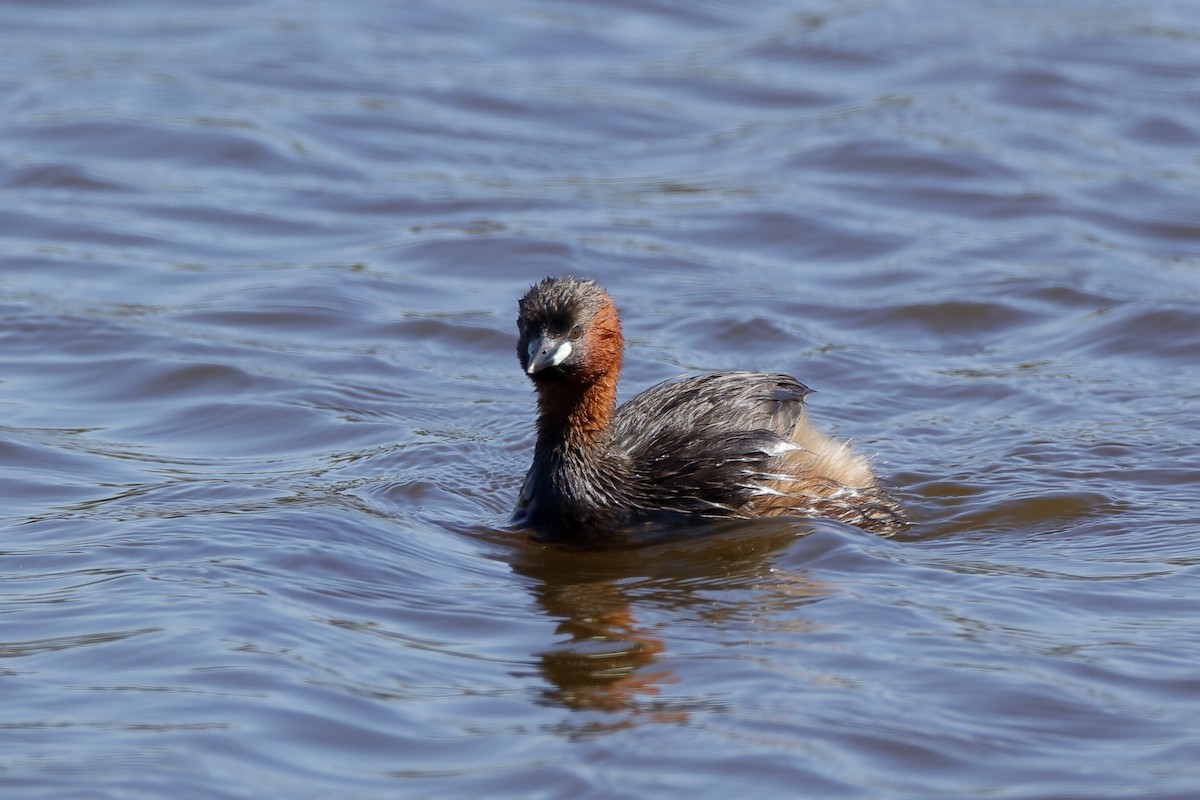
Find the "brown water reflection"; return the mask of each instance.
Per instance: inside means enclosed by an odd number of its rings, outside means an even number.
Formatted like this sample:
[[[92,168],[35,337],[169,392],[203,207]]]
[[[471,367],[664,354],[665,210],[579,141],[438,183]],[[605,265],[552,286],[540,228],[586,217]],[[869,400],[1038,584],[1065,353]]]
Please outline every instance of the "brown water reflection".
[[[518,574],[536,581],[532,590],[541,608],[555,623],[555,633],[564,638],[536,656],[547,685],[545,700],[572,709],[621,714],[622,719],[607,724],[618,727],[639,722],[683,722],[688,718],[689,704],[658,700],[664,686],[678,683],[660,627],[663,618],[690,619],[702,626],[720,628],[722,620],[748,616],[770,619],[782,610],[817,601],[828,593],[827,587],[800,571],[794,572],[775,566],[776,557],[807,531],[800,520],[766,520],[717,524],[691,532],[696,538],[629,550],[593,552],[529,543],[512,566]],[[803,617],[791,617],[787,623],[793,632],[804,628]]]

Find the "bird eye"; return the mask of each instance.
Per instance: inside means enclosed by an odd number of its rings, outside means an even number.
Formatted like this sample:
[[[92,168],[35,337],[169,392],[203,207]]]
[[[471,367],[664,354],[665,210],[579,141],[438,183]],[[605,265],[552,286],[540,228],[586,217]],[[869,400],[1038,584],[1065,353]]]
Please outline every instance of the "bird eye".
[[[569,341],[577,341],[582,335],[583,331],[581,325],[575,325],[571,330],[568,335]]]

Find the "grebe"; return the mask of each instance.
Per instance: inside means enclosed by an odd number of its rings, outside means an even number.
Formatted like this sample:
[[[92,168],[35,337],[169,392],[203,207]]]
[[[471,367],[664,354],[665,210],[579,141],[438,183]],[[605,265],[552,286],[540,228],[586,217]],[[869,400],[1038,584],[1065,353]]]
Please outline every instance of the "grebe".
[[[624,532],[643,525],[668,525],[724,518],[749,518],[788,515],[836,519],[887,536],[908,526],[895,500],[880,486],[865,457],[815,429],[804,416],[804,399],[812,391],[790,375],[729,371],[667,381],[643,392],[618,408],[615,403],[623,348],[620,320],[612,298],[594,281],[571,278],[547,278],[532,286],[519,302],[517,354],[522,367],[535,386],[539,403],[535,452],[511,522],[536,529],[549,539],[595,544],[617,541]]]

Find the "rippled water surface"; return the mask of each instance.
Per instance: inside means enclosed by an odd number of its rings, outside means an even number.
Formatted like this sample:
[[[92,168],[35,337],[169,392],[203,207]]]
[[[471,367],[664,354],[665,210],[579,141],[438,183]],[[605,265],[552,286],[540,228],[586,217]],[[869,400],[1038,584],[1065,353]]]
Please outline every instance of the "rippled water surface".
[[[5,798],[1195,798],[1200,781],[1200,20],[1193,2],[590,2],[20,1],[0,2],[0,781]],[[533,398],[513,356],[515,300],[533,279],[563,272],[598,277],[618,299],[629,339],[622,396],[676,374],[728,367],[791,372],[818,390],[809,407],[822,426],[871,453],[916,523],[902,539],[884,540],[837,523],[780,520],[719,526],[698,538],[613,554],[559,550],[504,527],[532,449]]]

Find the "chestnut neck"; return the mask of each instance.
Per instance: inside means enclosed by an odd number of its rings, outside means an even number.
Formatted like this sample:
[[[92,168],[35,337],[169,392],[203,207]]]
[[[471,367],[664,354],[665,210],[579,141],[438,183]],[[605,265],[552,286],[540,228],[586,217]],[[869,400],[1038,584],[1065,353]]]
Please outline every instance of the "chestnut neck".
[[[585,385],[575,383],[539,386],[538,447],[548,446],[554,450],[564,445],[572,449],[585,449],[601,440],[608,429],[615,409],[617,376],[614,374],[599,381]]]
[[[539,411],[538,428],[538,448],[583,450],[603,442],[607,435],[616,408],[617,386],[622,360],[623,340],[618,316],[611,299],[607,299],[586,329],[584,344],[587,360],[571,381],[541,383],[537,386]]]

